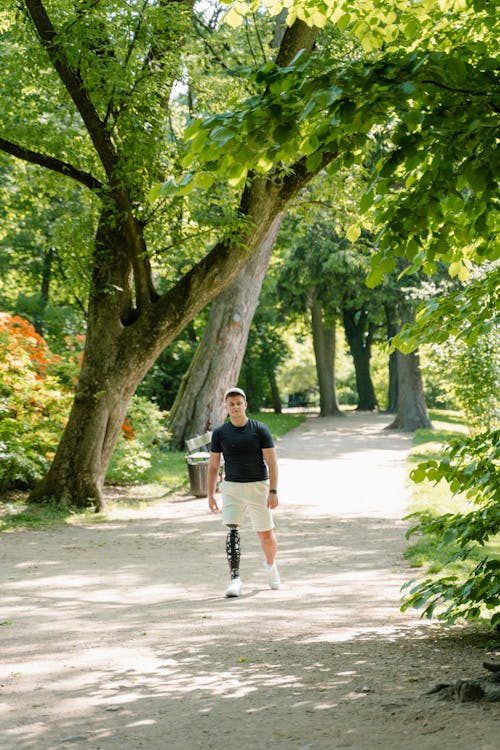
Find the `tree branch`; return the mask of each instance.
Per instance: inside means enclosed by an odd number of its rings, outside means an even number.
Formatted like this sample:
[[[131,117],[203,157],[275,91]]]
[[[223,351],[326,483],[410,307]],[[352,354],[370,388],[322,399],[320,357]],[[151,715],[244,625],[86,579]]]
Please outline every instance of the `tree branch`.
[[[436,80],[430,79],[423,79],[422,83],[426,84],[430,84],[447,91],[454,93],[459,93],[468,95],[473,96],[486,97],[491,96],[491,92],[484,91],[480,91],[468,89],[458,88],[450,86]]]
[[[88,94],[84,83],[79,73],[68,62],[64,47],[58,42],[57,33],[53,26],[41,0],[25,0],[26,7],[34,24],[40,40],[61,80],[70,95],[84,122],[109,179],[112,184],[116,185],[117,179],[116,175],[117,155],[109,134],[98,114]]]
[[[104,186],[102,182],[89,173],[79,169],[68,163],[56,158],[33,151],[0,137],[0,150],[1,150],[21,160],[44,167],[55,172],[71,178],[79,182],[94,191],[100,192]]]

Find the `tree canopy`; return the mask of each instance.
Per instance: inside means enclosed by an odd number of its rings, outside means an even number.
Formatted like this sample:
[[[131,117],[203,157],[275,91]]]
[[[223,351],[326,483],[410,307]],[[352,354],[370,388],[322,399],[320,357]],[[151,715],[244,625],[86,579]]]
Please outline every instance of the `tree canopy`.
[[[498,176],[494,170],[498,127],[498,69],[494,60],[499,27],[495,4],[486,0],[423,0],[410,4],[373,0],[354,2],[236,2],[227,13],[225,26],[194,13],[191,0],[174,2],[34,0],[7,0],[0,17],[2,77],[0,91],[3,119],[0,134],[0,151],[77,183],[90,194],[85,209],[95,232],[81,259],[88,269],[89,297],[85,351],[76,397],[65,435],[39,496],[51,495],[67,503],[100,499],[100,486],[131,395],[156,358],[205,305],[233,281],[265,239],[277,215],[314,176],[370,161],[370,180],[347,238],[356,242],[363,229],[376,234],[370,283],[374,284],[404,256],[408,270],[434,271],[437,260],[447,261],[451,273],[464,277],[471,263],[498,258]],[[235,55],[227,37],[248,9],[255,11],[245,30],[269,23],[263,6],[275,15],[287,6],[287,25],[273,61],[259,51],[259,35],[252,55]],[[219,60],[220,92],[208,106],[209,84],[190,89],[190,75],[206,49]],[[230,88],[223,71],[237,70],[241,81]],[[374,159],[374,145],[382,133],[388,148]],[[178,94],[179,81],[188,84],[186,94]]]

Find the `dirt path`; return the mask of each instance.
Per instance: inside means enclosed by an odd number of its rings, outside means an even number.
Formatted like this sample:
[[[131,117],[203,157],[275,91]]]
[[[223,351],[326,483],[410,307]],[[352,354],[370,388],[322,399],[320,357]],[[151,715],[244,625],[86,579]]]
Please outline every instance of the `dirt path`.
[[[51,750],[64,747],[131,750],[234,750],[332,750],[339,749],[500,750],[500,704],[444,702],[424,693],[436,683],[480,674],[484,654],[498,658],[499,654],[399,611],[399,587],[411,574],[402,558],[405,524],[401,521],[408,495],[405,461],[411,438],[384,430],[386,416],[352,415],[343,419],[311,419],[279,441],[281,507],[276,516],[283,588],[270,592],[265,583],[260,550],[249,528],[242,532],[242,574],[246,595],[233,601],[222,598],[227,576],[221,520],[208,514],[205,500],[177,497],[106,523],[0,536],[0,749]]]

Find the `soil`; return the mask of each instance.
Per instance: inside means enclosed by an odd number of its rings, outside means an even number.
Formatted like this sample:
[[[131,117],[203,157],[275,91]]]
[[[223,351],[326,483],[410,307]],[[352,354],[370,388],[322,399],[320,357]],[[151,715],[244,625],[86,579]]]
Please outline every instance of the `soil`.
[[[400,586],[415,574],[404,561],[405,512],[409,496],[405,460],[412,441],[410,436],[384,428],[391,419],[385,415],[352,414],[334,419],[311,418],[278,441],[280,472],[280,507],[275,515],[282,586],[278,592],[267,588],[258,538],[249,528],[242,529],[242,598],[226,599],[225,532],[218,517],[209,514],[206,500],[184,495],[159,497],[130,511],[117,511],[106,521],[3,534],[0,541],[0,748],[23,750],[53,750],[66,747],[99,750],[183,750],[229,748],[255,750],[418,749],[463,750],[500,750],[500,703],[448,700],[427,693],[437,684],[481,676],[483,660],[500,662],[499,643],[474,630],[421,621],[417,612],[400,613]],[[128,494],[137,498],[148,488],[136,488]]]

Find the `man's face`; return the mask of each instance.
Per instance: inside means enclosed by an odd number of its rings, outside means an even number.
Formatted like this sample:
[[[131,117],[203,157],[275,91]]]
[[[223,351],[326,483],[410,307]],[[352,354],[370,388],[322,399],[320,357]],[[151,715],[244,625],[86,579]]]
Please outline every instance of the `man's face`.
[[[229,416],[236,416],[243,415],[245,412],[247,404],[246,400],[239,394],[235,394],[233,395],[229,395],[226,399],[226,409]]]

